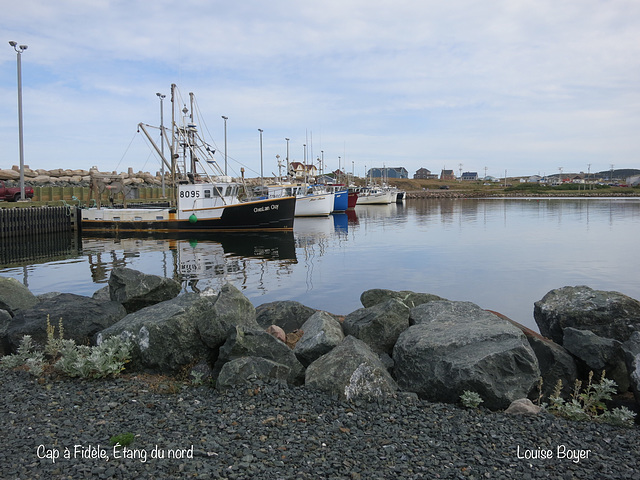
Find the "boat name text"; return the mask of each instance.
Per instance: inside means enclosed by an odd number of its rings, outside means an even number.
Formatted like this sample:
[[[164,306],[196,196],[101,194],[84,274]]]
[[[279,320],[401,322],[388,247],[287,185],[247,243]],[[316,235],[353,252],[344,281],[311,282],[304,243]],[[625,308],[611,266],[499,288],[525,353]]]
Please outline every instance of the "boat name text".
[[[253,209],[254,213],[264,212],[272,210],[278,210],[279,206],[279,204],[270,204],[272,205],[267,205],[260,207],[256,207]]]

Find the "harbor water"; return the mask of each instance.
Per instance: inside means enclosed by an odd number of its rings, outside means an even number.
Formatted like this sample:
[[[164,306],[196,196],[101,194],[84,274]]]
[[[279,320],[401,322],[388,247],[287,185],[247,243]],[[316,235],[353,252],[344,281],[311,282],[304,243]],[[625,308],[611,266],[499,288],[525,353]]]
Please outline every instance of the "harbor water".
[[[487,309],[497,311],[537,331],[533,315],[534,303],[552,289],[583,284],[599,290],[615,290],[640,300],[640,256],[637,249],[640,236],[640,198],[499,198],[491,199],[430,199],[408,200],[403,204],[357,206],[354,210],[324,218],[296,218],[293,232],[254,234],[213,234],[200,237],[107,237],[99,235],[55,242],[55,251],[4,246],[0,276],[16,278],[34,293],[65,292],[89,296],[106,285],[113,267],[124,266],[148,273],[174,278],[182,284],[184,291],[201,291],[209,287],[217,290],[228,281],[238,288],[256,305],[277,300],[292,300],[342,316],[362,307],[359,298],[363,291],[374,288],[432,293],[451,300],[469,301]]]

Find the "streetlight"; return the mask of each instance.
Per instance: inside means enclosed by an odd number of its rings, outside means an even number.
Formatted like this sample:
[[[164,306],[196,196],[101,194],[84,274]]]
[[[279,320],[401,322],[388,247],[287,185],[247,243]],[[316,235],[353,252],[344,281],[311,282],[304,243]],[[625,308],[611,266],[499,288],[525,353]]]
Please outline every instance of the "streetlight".
[[[225,171],[224,169],[225,177],[227,174],[227,123],[228,117],[226,116],[221,116],[224,121],[224,131],[225,151]]]
[[[160,101],[160,117],[161,115],[160,124],[160,130],[161,152],[162,159],[161,166],[161,176],[162,194],[163,199],[166,197],[165,190],[165,172],[164,141],[164,136],[163,113],[163,100],[167,96],[158,92],[156,94]]]
[[[263,175],[263,138],[262,133],[263,135],[263,129],[257,129],[260,133],[260,151],[261,171],[261,186],[264,186]]]
[[[23,137],[23,125],[22,102],[22,88],[21,65],[21,54],[29,47],[26,45],[19,45],[14,41],[9,41],[10,46],[12,46],[17,53],[17,71],[18,93],[18,105],[19,127],[19,142],[20,164],[20,200],[25,200],[24,170],[24,160]]]
[[[286,142],[286,162],[287,168],[286,172],[288,178],[289,175],[289,138],[285,138]]]

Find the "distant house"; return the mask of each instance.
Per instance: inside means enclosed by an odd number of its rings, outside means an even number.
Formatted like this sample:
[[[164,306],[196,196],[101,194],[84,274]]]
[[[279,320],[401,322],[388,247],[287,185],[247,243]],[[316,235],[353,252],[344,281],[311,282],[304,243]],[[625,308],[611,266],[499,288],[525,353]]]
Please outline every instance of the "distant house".
[[[463,172],[461,178],[464,181],[473,181],[478,180],[478,176],[477,172]]]
[[[454,173],[453,170],[444,170],[444,168],[441,172],[440,177],[441,180],[455,180],[456,178]]]
[[[367,177],[376,178],[393,178],[408,179],[408,171],[403,167],[384,167],[382,168],[371,168],[367,173]]]
[[[438,178],[437,174],[432,174],[429,169],[423,168],[419,168],[416,172],[413,177],[415,179],[436,179]]]
[[[289,174],[298,179],[302,179],[308,176],[314,177],[319,173],[315,165],[306,165],[300,162],[291,162],[289,165]]]

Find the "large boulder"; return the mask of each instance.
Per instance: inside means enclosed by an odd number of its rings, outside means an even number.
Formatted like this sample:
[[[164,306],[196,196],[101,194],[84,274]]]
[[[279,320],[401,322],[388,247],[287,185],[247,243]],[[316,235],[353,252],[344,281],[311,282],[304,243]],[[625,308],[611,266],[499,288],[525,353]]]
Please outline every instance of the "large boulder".
[[[640,404],[640,332],[634,332],[628,341],[623,344],[622,347],[625,357],[628,373],[629,371],[629,381],[637,403]]]
[[[534,303],[534,317],[542,335],[550,338],[560,345],[563,341],[563,330],[568,327],[584,330],[589,330],[602,337],[614,339],[623,342],[627,340],[634,331],[640,330],[640,302],[619,292],[594,290],[586,286],[567,287],[549,291],[541,300]]]
[[[563,345],[566,350],[579,360],[583,370],[581,375],[586,376],[589,371],[599,372],[606,370],[606,377],[615,381],[618,386],[618,392],[627,392],[629,388],[629,381],[627,368],[621,342],[616,340],[601,337],[590,331],[566,327],[564,330]]]
[[[8,330],[10,325],[12,321],[11,315],[5,310],[0,309],[0,356],[10,353],[10,346],[8,338]]]
[[[28,288],[14,278],[0,277],[0,310],[6,310],[11,316],[15,315],[17,311],[31,308],[38,303],[38,298],[30,292]]]
[[[343,324],[344,335],[351,335],[367,343],[374,352],[390,354],[400,333],[409,328],[409,322],[410,308],[400,300],[393,298],[386,301],[367,308],[358,309],[345,317]]]
[[[84,345],[92,343],[95,334],[121,320],[126,314],[124,307],[116,302],[100,302],[89,297],[66,293],[62,293],[43,299],[29,309],[19,311],[14,317],[7,329],[7,337],[12,350],[16,350],[24,335],[30,335],[35,342],[44,345],[47,341],[47,320],[51,326],[56,328],[56,336],[61,321],[64,332],[64,338],[73,339],[77,344]]]
[[[261,357],[286,366],[290,369],[287,381],[291,384],[298,385],[302,383],[304,376],[304,368],[290,348],[284,343],[263,330],[256,330],[241,326],[237,326],[231,332],[224,345],[220,347],[218,357],[214,367],[214,377],[218,375],[226,363],[232,360],[243,357]]]
[[[108,283],[111,300],[121,303],[126,309],[129,314],[145,307],[169,300],[177,296],[181,290],[181,284],[172,279],[155,275],[145,274],[136,270],[124,267],[117,267],[112,270]]]
[[[418,293],[410,291],[395,291],[384,289],[371,289],[362,293],[360,297],[360,301],[365,308],[371,307],[377,304],[385,302],[391,299],[395,299],[401,301],[410,308],[425,303],[436,300],[445,300],[445,299],[436,295],[425,293]]]
[[[514,400],[527,397],[539,380],[540,373],[537,360],[522,331],[507,321],[469,302],[434,301],[414,307],[411,311],[411,319],[415,324],[400,334],[393,351],[394,371],[399,387],[404,390],[414,392],[426,400],[457,403],[461,394],[466,390],[477,392],[484,401],[483,405],[491,409],[505,409]]]
[[[546,338],[539,336],[531,336],[527,335],[527,339],[538,361],[541,376],[543,381],[542,386],[542,395],[544,399],[549,399],[554,392],[559,380],[562,382],[562,386],[561,391],[563,398],[569,398],[574,389],[575,382],[578,378],[578,369],[574,358],[561,346]]]
[[[164,373],[176,373],[187,365],[193,364],[207,356],[208,349],[201,339],[196,323],[211,314],[211,304],[206,298],[194,293],[187,293],[178,297],[150,306],[127,315],[117,323],[101,331],[97,336],[96,344],[113,335],[131,339],[133,346],[131,363],[129,367],[133,370],[146,370]]]
[[[281,327],[287,334],[301,328],[305,321],[317,311],[298,302],[286,300],[288,301],[276,301],[260,305],[256,309],[256,320],[261,327],[266,328],[273,324]]]
[[[251,329],[260,329],[256,321],[256,310],[251,301],[244,296],[241,291],[231,284],[227,282],[216,295],[210,295],[206,289],[202,296],[210,301],[210,314],[197,320],[197,326],[202,339],[209,348],[215,351],[224,344],[228,337],[235,327],[242,326]]]
[[[251,384],[257,381],[277,381],[285,383],[290,374],[290,368],[286,366],[265,358],[249,356],[234,359],[224,364],[218,376],[215,387],[219,390],[224,390],[235,387],[240,385]]]
[[[367,344],[352,336],[347,336],[343,342],[328,353],[319,358],[308,367],[305,376],[305,385],[311,388],[320,390],[345,400],[349,400],[361,398],[371,400],[395,395],[398,388],[396,383],[378,357]]]
[[[344,340],[344,333],[341,325],[333,316],[323,311],[319,311],[314,314],[303,324],[301,329],[303,333],[302,337],[296,343],[293,352],[303,365],[307,366],[321,356],[329,352]]]

